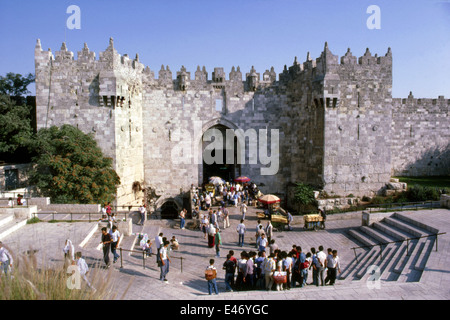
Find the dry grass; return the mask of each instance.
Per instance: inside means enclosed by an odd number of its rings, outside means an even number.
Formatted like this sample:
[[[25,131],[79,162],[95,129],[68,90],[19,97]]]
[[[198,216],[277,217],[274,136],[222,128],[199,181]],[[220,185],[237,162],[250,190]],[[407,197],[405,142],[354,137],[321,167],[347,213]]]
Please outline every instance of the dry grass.
[[[38,264],[35,253],[32,252],[15,257],[12,273],[7,275],[2,273],[0,279],[0,300],[110,300],[121,299],[126,293],[131,284],[130,282],[124,293],[119,297],[115,288],[114,273],[112,269],[104,270],[97,266],[90,266],[90,270],[87,276],[94,290],[88,287],[87,283],[82,278],[80,289],[70,289],[67,282],[72,279],[71,274],[66,273],[66,269],[63,263],[49,267],[44,263]]]

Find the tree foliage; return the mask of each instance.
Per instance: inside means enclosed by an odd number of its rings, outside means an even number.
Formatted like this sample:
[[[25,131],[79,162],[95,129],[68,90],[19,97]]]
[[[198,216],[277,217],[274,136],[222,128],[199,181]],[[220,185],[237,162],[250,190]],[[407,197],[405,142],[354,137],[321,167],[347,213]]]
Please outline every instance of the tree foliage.
[[[30,162],[31,155],[27,148],[31,139],[33,134],[32,117],[32,107],[26,104],[27,100],[24,96],[29,93],[27,88],[29,84],[35,81],[34,75],[30,73],[26,76],[10,72],[4,76],[0,76],[0,160],[6,162]]]
[[[70,125],[64,125],[60,127],[53,127],[39,130],[33,145],[38,154],[33,160],[36,165],[31,175],[31,180],[41,195],[51,197],[53,203],[105,203],[114,200],[117,185],[120,184],[120,179],[112,167],[112,159],[104,156],[93,137]]]
[[[294,199],[298,204],[303,205],[307,205],[312,204],[315,202],[314,191],[312,187],[308,185],[301,183],[297,183],[295,187],[295,190]]]
[[[10,97],[5,95],[0,95],[0,160],[7,162],[28,162],[31,157],[28,151],[28,146],[32,138],[33,132],[30,115],[31,111],[31,107],[26,105],[16,105]]]
[[[35,76],[30,73],[25,76],[11,72],[6,74],[6,76],[0,76],[0,94],[9,96],[14,97],[19,97],[24,96],[30,93],[27,88],[29,84],[33,83],[35,80]]]

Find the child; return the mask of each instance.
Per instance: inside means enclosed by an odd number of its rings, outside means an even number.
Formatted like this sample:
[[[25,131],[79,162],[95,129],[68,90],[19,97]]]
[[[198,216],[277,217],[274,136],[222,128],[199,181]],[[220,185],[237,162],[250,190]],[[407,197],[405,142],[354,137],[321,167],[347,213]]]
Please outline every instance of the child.
[[[87,280],[87,275],[89,271],[89,268],[85,260],[85,259],[82,258],[82,256],[81,252],[76,252],[75,256],[76,260],[75,260],[79,270],[80,274],[80,275],[86,282],[89,288],[90,288],[95,291],[95,288],[92,287],[88,279]]]
[[[175,236],[174,235],[170,241],[171,243],[171,249],[174,250],[178,250],[179,246],[179,243]]]
[[[146,253],[147,257],[152,256],[152,251],[151,244],[152,246],[151,240],[147,240],[144,244],[143,243],[142,250]]]

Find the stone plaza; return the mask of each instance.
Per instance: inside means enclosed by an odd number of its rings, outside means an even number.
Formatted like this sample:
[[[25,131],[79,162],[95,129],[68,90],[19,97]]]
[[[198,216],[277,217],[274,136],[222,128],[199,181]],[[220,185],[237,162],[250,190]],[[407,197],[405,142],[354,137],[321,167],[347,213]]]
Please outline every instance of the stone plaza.
[[[121,261],[114,264],[109,270],[105,269],[100,245],[100,222],[63,222],[70,217],[61,217],[58,223],[50,223],[51,215],[43,213],[37,215],[42,222],[27,225],[1,239],[16,255],[28,250],[37,250],[37,260],[52,266],[63,265],[63,249],[66,238],[72,239],[76,252],[80,250],[91,268],[99,271],[100,276],[111,277],[111,285],[118,299],[137,300],[248,300],[256,301],[277,300],[370,300],[374,299],[413,300],[446,300],[450,298],[449,236],[450,224],[448,217],[449,209],[416,210],[385,214],[384,228],[371,227],[369,232],[362,232],[362,212],[329,215],[325,230],[313,231],[305,230],[301,219],[294,220],[292,231],[278,231],[273,234],[280,250],[290,250],[293,244],[300,245],[305,252],[320,245],[337,250],[342,262],[340,278],[334,286],[318,287],[311,285],[286,291],[271,291],[259,290],[232,292],[225,292],[224,273],[221,267],[229,250],[234,250],[236,258],[242,250],[255,250],[256,208],[250,208],[245,222],[248,229],[244,247],[238,247],[236,228],[241,216],[238,208],[230,207],[231,227],[221,230],[223,243],[220,258],[216,258],[214,248],[209,248],[201,230],[188,228],[194,221],[188,220],[187,229],[181,230],[178,221],[152,219],[146,221],[143,226],[136,224],[138,217],[131,215],[128,219],[132,220],[132,234],[123,237],[120,246],[123,250]],[[169,239],[175,235],[180,244],[179,250],[170,253],[171,263],[167,284],[159,280],[160,271],[157,266],[155,256],[143,260],[138,238],[139,233],[145,233],[152,240],[161,232]],[[210,258],[215,258],[218,271],[219,295],[209,296],[203,270],[208,266]],[[370,237],[376,243],[382,243],[378,238],[383,237],[384,241],[395,241],[403,235],[414,238],[419,234],[427,235],[435,234],[439,235],[409,241],[409,256],[405,250],[406,242],[386,244],[381,252],[379,244],[369,248],[358,248],[355,253],[352,248],[363,247]],[[368,269],[371,265],[380,267],[379,282],[373,282]],[[310,271],[307,284],[312,281]]]

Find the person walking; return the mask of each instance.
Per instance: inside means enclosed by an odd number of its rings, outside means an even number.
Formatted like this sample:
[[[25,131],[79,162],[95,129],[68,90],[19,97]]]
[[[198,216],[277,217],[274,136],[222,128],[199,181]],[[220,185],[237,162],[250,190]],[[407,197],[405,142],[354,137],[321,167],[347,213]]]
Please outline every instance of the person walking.
[[[247,211],[247,206],[244,201],[243,203],[242,201],[241,206],[241,210],[242,218],[240,219],[245,220],[245,216]]]
[[[106,227],[104,227],[101,229],[102,233],[101,242],[103,246],[103,259],[106,265],[106,269],[110,267],[110,262],[109,253],[111,249],[111,244],[112,240],[111,236],[108,232]]]
[[[271,242],[272,244],[273,232],[273,227],[270,220],[269,220],[266,227],[265,231],[267,238],[270,244]]]
[[[166,278],[169,271],[170,261],[170,259],[168,255],[168,247],[170,243],[170,242],[166,240],[161,248],[159,253],[160,261],[160,280],[166,282],[168,282],[167,278]]]
[[[224,229],[230,227],[229,215],[229,211],[228,211],[227,207],[223,207],[223,217]]]
[[[141,225],[144,225],[145,220],[146,216],[146,207],[144,203],[139,207],[138,211],[139,209],[140,215],[140,222],[137,224]]]
[[[324,229],[325,229],[325,222],[327,217],[326,212],[324,207],[322,210],[321,208],[319,213],[322,218],[321,224],[321,228]]]
[[[238,225],[236,230],[239,236],[239,246],[242,247],[244,246],[244,238],[246,230],[246,229],[243,218],[242,220],[241,218],[240,223],[239,225]]]
[[[210,223],[208,229],[208,246],[209,248],[213,248],[215,245],[215,241],[216,229],[212,223]]]
[[[209,295],[212,295],[213,288],[216,295],[218,295],[219,294],[217,285],[216,280],[217,275],[217,271],[214,265],[215,261],[214,259],[210,259],[209,263],[211,264],[206,268],[205,273],[205,277],[207,281]]]
[[[82,253],[80,252],[76,252],[75,257],[75,262],[79,270],[79,273],[80,275],[87,284],[89,288],[90,288],[95,291],[95,289],[91,284],[87,277],[88,271],[89,273],[89,268],[84,258],[82,258]]]
[[[117,226],[114,225],[110,231],[110,235],[112,240],[111,245],[111,252],[113,255],[113,263],[116,263],[118,258],[120,258],[120,256],[117,252],[118,243],[119,243],[121,236],[121,235],[117,227]]]
[[[236,264],[235,262],[231,260],[232,255],[228,253],[227,258],[227,260],[225,261],[223,265],[223,269],[225,270],[225,279],[226,291],[229,292],[233,292],[234,276],[236,268]]]
[[[8,273],[12,267],[13,263],[13,258],[7,248],[6,249],[1,241],[0,243],[0,256],[1,268],[5,275],[8,275]]]
[[[220,246],[222,243],[221,238],[220,231],[217,227],[216,231],[215,238],[214,237],[216,253],[216,257],[220,257]]]
[[[187,210],[186,209],[182,209],[184,210],[181,210],[180,215],[179,215],[181,220],[180,223],[180,229],[183,230],[185,229],[185,219]]]

